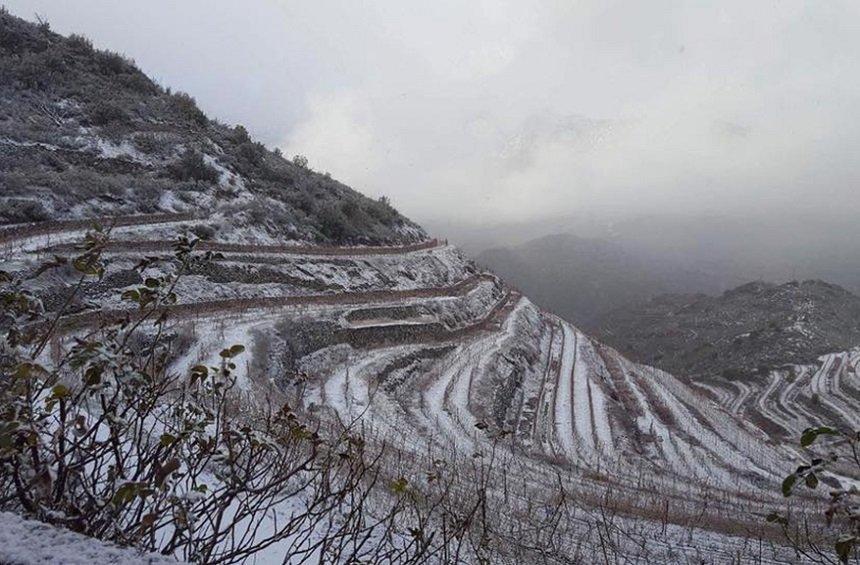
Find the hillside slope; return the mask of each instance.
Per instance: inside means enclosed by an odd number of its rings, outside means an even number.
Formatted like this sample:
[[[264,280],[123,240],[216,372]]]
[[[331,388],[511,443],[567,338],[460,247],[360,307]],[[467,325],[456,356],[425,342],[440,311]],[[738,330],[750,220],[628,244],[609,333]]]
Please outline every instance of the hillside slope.
[[[13,224],[39,221],[162,212],[190,213],[201,216],[194,229],[201,236],[230,240],[281,241],[290,240],[358,244],[414,242],[425,238],[422,230],[396,212],[387,202],[369,199],[325,175],[310,171],[302,161],[290,162],[251,139],[242,126],[229,127],[205,117],[190,96],[159,87],[121,55],[95,49],[87,39],[77,36],[65,38],[51,32],[46,25],[33,25],[0,10],[0,222]]]
[[[8,512],[0,512],[0,561],[8,565],[28,565],[36,563],[54,563],[62,561],[66,565],[116,564],[135,565],[160,565],[177,564],[175,560],[163,556],[141,553],[131,548],[122,548],[75,533],[65,529],[26,519]]]

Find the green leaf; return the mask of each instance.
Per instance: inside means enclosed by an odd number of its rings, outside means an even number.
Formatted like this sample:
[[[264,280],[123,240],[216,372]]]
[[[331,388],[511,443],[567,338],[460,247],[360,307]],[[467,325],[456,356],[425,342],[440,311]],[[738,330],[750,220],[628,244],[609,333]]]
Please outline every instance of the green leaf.
[[[241,353],[245,350],[244,346],[240,344],[236,344],[227,349],[225,349],[220,352],[220,356],[225,359],[231,358]]]
[[[838,433],[835,429],[824,426],[819,427],[811,427],[804,430],[801,436],[800,443],[802,447],[808,447],[814,443],[820,435],[835,435]]]
[[[129,290],[125,291],[120,295],[123,300],[128,300],[136,302],[139,302],[140,298],[140,292],[134,289]]]
[[[71,393],[70,389],[66,386],[62,384],[56,384],[52,389],[52,396],[57,399],[68,397]]]
[[[839,558],[842,563],[847,563],[857,538],[853,536],[846,537],[842,537],[836,542],[835,547],[836,552]]]
[[[790,496],[793,488],[797,480],[797,476],[794,474],[790,474],[792,475],[787,476],[782,483],[782,492],[785,497]]]
[[[119,505],[123,505],[133,500],[139,488],[138,484],[133,482],[126,482],[117,491],[112,498],[112,503]]]
[[[160,436],[160,444],[165,447],[170,447],[176,441],[176,437],[169,433],[165,433]]]
[[[406,489],[408,485],[408,481],[402,477],[392,483],[391,488],[394,493],[398,494],[402,494]]]
[[[193,382],[198,379],[202,381],[208,376],[209,370],[206,366],[202,365],[196,365],[190,369],[190,373],[192,381]]]
[[[18,379],[25,379],[36,376],[38,374],[45,375],[48,373],[46,369],[39,364],[28,362],[23,362],[16,367],[15,376]]]
[[[91,365],[85,369],[84,376],[85,383],[89,386],[94,386],[100,383],[103,371],[103,368],[97,365]]]
[[[96,257],[89,255],[83,255],[74,259],[73,266],[77,271],[84,275],[101,276],[104,270],[102,266],[99,263]]]
[[[819,481],[815,473],[811,473],[806,476],[805,481],[806,486],[811,489],[815,489],[818,485]]]

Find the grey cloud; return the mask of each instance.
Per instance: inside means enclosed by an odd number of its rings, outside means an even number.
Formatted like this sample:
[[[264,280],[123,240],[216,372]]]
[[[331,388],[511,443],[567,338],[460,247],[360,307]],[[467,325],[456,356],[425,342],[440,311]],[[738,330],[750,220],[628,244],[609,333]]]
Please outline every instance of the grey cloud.
[[[242,122],[266,142],[309,157],[311,164],[373,195],[386,194],[415,219],[523,220],[567,213],[746,212],[778,213],[859,209],[854,149],[860,142],[854,118],[860,109],[856,2],[810,2],[682,1],[442,1],[438,2],[262,1],[115,2],[108,0],[6,0],[9,9],[26,17],[41,12],[62,32],[83,32],[100,44],[132,54],[144,69],[171,86],[192,92],[208,112],[228,122]]]

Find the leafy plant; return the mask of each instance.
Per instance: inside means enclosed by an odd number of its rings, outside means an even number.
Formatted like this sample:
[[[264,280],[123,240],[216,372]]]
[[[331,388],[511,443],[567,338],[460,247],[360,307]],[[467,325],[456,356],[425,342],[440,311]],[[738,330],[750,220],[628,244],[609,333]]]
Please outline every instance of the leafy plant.
[[[832,541],[833,553],[840,563],[847,563],[855,553],[860,540],[860,491],[852,484],[838,477],[845,470],[836,468],[838,464],[846,463],[856,471],[860,471],[860,432],[844,432],[827,426],[805,428],[800,437],[801,448],[813,448],[822,438],[827,440],[822,447],[824,452],[810,458],[808,462],[800,465],[782,481],[781,492],[786,497],[794,496],[801,487],[816,490],[822,485],[829,487],[829,499],[824,515],[827,527],[836,535]],[[794,547],[807,558],[818,563],[829,563],[834,562],[827,553],[819,549],[817,543],[803,543],[791,534],[789,529],[791,522],[789,518],[778,513],[768,515],[768,521],[780,524]]]

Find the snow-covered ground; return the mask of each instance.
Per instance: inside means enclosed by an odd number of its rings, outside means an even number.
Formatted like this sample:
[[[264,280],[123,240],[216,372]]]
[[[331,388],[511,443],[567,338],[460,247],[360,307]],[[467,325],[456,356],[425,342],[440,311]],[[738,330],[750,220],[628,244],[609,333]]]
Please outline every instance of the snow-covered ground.
[[[41,565],[45,564],[72,565],[88,565],[105,564],[152,565],[177,564],[176,560],[153,554],[142,554],[132,548],[123,548],[94,539],[65,529],[40,522],[26,519],[10,512],[0,512],[0,563],[11,565]]]
[[[776,508],[783,502],[777,486],[798,453],[789,445],[803,427],[816,422],[816,401],[853,426],[860,422],[855,409],[860,393],[857,372],[860,350],[822,357],[818,366],[776,371],[760,382],[710,382],[695,386],[656,369],[638,365],[504,287],[500,280],[478,270],[452,246],[380,255],[355,252],[331,257],[247,252],[227,254],[212,266],[187,276],[177,288],[180,305],[206,305],[199,312],[184,310],[171,319],[171,331],[188,333],[192,342],[171,365],[178,374],[197,364],[218,364],[220,349],[242,343],[247,351],[236,370],[241,391],[253,397],[263,379],[290,384],[291,374],[271,374],[286,366],[307,374],[307,385],[293,405],[313,409],[315,416],[364,425],[377,437],[420,460],[431,448],[461,458],[496,450],[498,433],[511,439],[501,447],[513,463],[508,470],[524,488],[548,493],[559,484],[577,492],[577,503],[584,513],[591,513],[607,487],[634,505],[626,519],[641,531],[652,562],[696,561],[693,545],[679,553],[667,524],[656,525],[654,515],[671,498],[676,514],[663,520],[684,523],[686,512],[703,511],[702,523],[713,517],[713,525],[700,527],[695,534],[717,546],[736,547],[743,542],[720,529],[726,515],[738,515],[754,522],[762,508]],[[141,254],[132,250],[111,252],[108,274],[128,271]],[[170,224],[122,228],[122,238],[163,238]],[[129,307],[116,297],[123,288],[98,288],[91,298],[110,308]],[[14,249],[14,265],[27,266],[38,258]],[[786,430],[785,443],[774,442],[768,422]],[[283,333],[284,326],[309,334],[301,338]],[[27,250],[46,243],[38,238],[27,241]],[[272,369],[268,374],[255,374],[260,366]],[[582,535],[588,537],[590,525],[584,523]]]

